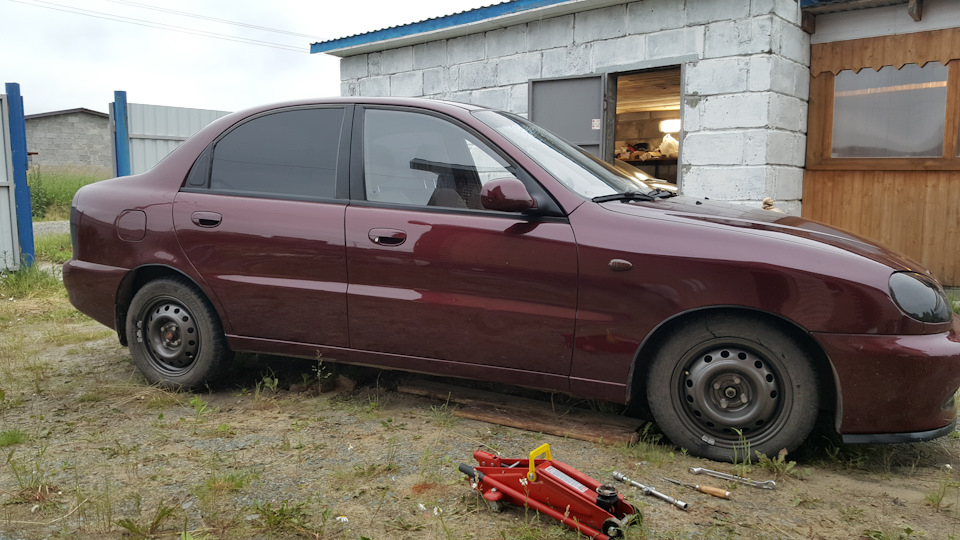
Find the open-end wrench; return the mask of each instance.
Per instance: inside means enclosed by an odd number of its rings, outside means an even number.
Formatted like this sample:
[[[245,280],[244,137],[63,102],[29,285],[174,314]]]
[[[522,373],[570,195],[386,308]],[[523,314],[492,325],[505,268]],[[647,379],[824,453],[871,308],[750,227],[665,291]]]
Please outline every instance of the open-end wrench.
[[[696,475],[699,474],[704,474],[718,478],[732,481],[758,488],[767,489],[776,489],[776,484],[774,480],[757,481],[708,469],[697,467],[690,467],[689,472]]]

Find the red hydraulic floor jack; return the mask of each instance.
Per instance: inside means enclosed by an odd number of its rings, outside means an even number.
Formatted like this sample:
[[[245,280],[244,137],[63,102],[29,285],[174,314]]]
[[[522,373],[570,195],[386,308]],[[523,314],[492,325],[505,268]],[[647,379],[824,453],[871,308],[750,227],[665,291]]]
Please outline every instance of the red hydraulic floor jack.
[[[624,528],[634,521],[643,519],[638,509],[626,502],[614,486],[601,483],[564,463],[553,460],[548,443],[544,444],[531,452],[528,459],[505,459],[482,450],[475,451],[474,456],[480,466],[459,465],[459,470],[470,477],[471,487],[481,493],[491,508],[498,512],[504,501],[520,506],[525,506],[552,517],[592,538],[603,540],[622,537]],[[535,459],[544,454],[546,459]]]

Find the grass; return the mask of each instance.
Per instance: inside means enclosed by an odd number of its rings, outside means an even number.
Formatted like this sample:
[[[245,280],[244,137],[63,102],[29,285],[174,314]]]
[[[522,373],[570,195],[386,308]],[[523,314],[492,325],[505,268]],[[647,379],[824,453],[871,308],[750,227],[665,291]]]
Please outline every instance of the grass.
[[[53,234],[46,234],[35,237],[34,242],[35,256],[37,261],[42,262],[58,264],[63,264],[72,258],[72,247],[70,233],[55,233]]]
[[[76,192],[80,187],[111,177],[110,172],[100,168],[84,167],[50,167],[41,169],[38,165],[27,172],[27,181],[31,194],[31,209],[33,217],[38,220],[61,220],[68,219],[71,203]]]

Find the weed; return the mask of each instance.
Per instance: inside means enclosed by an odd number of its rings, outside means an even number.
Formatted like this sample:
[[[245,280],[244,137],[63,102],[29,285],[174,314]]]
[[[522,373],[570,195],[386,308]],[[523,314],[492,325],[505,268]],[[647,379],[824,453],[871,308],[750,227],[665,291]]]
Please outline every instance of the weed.
[[[176,506],[167,506],[162,499],[158,504],[153,516],[148,520],[124,518],[117,521],[117,524],[135,536],[144,537],[152,536],[161,531],[163,523],[176,513]],[[135,503],[135,507],[138,514],[140,513],[140,498],[138,494]]]
[[[864,519],[865,510],[855,505],[851,505],[849,506],[844,506],[839,509],[840,516],[843,520],[851,523],[856,522],[862,522]]]
[[[772,459],[758,451],[756,453],[758,459],[758,463],[761,468],[773,474],[778,481],[788,476],[800,479],[801,475],[799,469],[796,469],[796,461],[786,461],[787,449],[783,449],[778,453],[777,457]]]
[[[58,295],[65,296],[66,292],[61,281],[51,272],[45,271],[35,264],[28,265],[21,265],[19,270],[15,272],[4,271],[0,272],[0,297],[11,299],[24,299],[40,296],[44,297]]]
[[[960,483],[952,479],[952,467],[944,467],[944,473],[940,479],[936,490],[926,495],[925,498],[926,503],[930,506],[937,512],[947,509],[953,504],[944,504],[944,500],[949,491],[960,487]]]
[[[44,457],[47,450],[47,444],[43,443],[37,449],[32,459],[17,459],[13,457],[15,450],[11,450],[7,456],[6,461],[14,475],[18,485],[23,492],[43,489],[48,474],[45,468]]]
[[[190,399],[189,404],[194,410],[194,427],[193,434],[196,435],[198,426],[202,422],[204,417],[209,413],[208,404],[198,395],[196,395]]]
[[[288,500],[284,500],[279,507],[274,508],[271,503],[257,503],[255,507],[260,516],[264,528],[274,533],[303,533],[320,538],[323,534],[323,528],[317,529],[310,523],[308,513],[305,509],[305,503],[291,504]],[[326,508],[324,522],[329,518],[330,511]]]
[[[31,211],[34,217],[40,219],[62,219],[69,215],[69,209],[76,191],[82,186],[111,177],[108,170],[90,167],[56,167],[42,170],[38,165],[27,172],[27,181],[31,194]]]
[[[738,476],[745,477],[749,475],[752,456],[750,450],[750,444],[744,437],[742,430],[734,428],[734,432],[737,434],[738,440],[733,446],[734,454],[733,461],[734,467]]]
[[[431,406],[430,408],[432,421],[441,427],[448,428],[452,426],[456,423],[457,419],[452,413],[453,411],[449,406],[449,394],[448,397],[447,402],[439,406]]]
[[[72,258],[72,245],[70,233],[55,233],[42,235],[35,238],[34,246],[36,261],[57,264],[62,264],[68,261]]]
[[[913,538],[924,536],[924,533],[913,529],[909,526],[905,526],[901,529],[887,530],[865,530],[861,532],[862,537],[872,540],[897,540]]]
[[[237,513],[228,514],[229,506],[225,500],[227,496],[241,491],[252,481],[256,478],[256,474],[250,472],[236,471],[225,473],[215,470],[203,483],[198,485],[192,490],[192,494],[197,497],[204,522],[220,528],[226,528],[238,519]]]
[[[386,521],[386,526],[387,530],[410,532],[422,530],[425,527],[421,524],[408,521],[402,516],[399,515],[394,518]]]
[[[0,432],[0,447],[10,446],[22,443],[26,440],[26,433],[17,428],[13,428]]]

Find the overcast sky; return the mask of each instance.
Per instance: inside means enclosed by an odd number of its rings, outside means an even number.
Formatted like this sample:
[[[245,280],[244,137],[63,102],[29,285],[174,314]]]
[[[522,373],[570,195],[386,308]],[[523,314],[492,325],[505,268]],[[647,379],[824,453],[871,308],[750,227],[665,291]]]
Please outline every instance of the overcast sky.
[[[115,90],[126,90],[128,102],[233,111],[254,105],[295,98],[339,95],[339,59],[325,54],[309,54],[309,44],[499,3],[495,0],[273,0],[267,1],[197,0],[0,0],[0,82],[19,82],[26,115],[81,107],[106,112]],[[230,41],[225,38],[256,40],[285,48],[268,47]],[[260,30],[252,25],[311,37]],[[221,37],[205,37],[188,32],[217,34]],[[225,20],[250,26],[231,24],[210,19]]]

